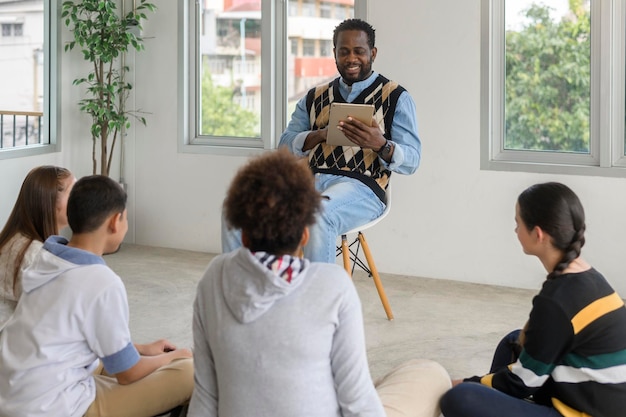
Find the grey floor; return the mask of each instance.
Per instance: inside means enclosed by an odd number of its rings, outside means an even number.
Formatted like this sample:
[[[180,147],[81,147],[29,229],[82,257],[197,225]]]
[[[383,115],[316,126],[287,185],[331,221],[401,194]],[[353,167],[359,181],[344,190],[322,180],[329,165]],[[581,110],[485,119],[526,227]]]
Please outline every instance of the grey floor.
[[[382,273],[381,277],[395,316],[394,322],[387,320],[372,280],[364,272],[355,272],[354,281],[363,306],[367,349],[371,373],[374,378],[383,374],[397,364],[412,358],[429,358],[442,364],[454,378],[487,373],[494,347],[505,333],[524,324],[531,306],[533,291],[386,274]],[[135,342],[142,343],[165,337],[180,346],[192,347],[191,326],[192,306],[196,285],[213,254],[124,244],[116,254],[104,256],[108,265],[120,275],[126,285],[130,308],[130,326]]]

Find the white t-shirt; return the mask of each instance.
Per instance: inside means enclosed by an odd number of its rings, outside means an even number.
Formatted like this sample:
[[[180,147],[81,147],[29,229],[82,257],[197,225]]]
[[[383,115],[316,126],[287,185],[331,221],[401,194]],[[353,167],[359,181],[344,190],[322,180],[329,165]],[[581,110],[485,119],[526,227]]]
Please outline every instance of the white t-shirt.
[[[131,341],[128,325],[128,308],[125,288],[120,278],[106,265],[101,257],[82,250],[66,246],[67,241],[58,235],[48,239],[30,267],[23,272],[23,292],[15,311],[0,334],[0,416],[82,416],[95,398],[95,385],[92,373],[100,358],[108,374],[113,374],[129,369],[139,361],[139,355]]]

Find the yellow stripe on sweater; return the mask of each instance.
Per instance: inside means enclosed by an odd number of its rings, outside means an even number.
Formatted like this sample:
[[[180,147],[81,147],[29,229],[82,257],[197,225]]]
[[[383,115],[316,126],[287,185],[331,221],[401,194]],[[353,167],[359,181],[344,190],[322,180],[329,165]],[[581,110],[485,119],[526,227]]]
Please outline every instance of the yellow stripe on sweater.
[[[492,384],[492,382],[494,374],[489,374],[484,376],[483,376],[480,381],[481,384],[489,387],[493,387]]]
[[[574,409],[568,406],[556,398],[552,397],[552,403],[556,410],[560,412],[564,417],[591,417],[590,415],[580,411]]]
[[[588,325],[600,317],[625,305],[624,303],[617,293],[612,293],[612,294],[599,299],[593,302],[584,308],[573,317],[571,321],[575,334],[577,334],[581,331]]]

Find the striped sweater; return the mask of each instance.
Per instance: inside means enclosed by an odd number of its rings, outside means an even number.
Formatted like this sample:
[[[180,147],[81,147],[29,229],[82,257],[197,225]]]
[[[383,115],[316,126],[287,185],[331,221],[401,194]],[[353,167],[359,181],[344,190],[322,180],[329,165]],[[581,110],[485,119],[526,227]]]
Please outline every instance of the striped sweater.
[[[626,309],[623,301],[600,273],[593,269],[579,273],[567,274],[545,282],[541,291],[534,299],[525,336],[524,347],[517,362],[494,374],[467,379],[490,386],[515,397],[524,398],[531,397],[536,403],[554,406],[565,417],[623,417],[626,413]]]

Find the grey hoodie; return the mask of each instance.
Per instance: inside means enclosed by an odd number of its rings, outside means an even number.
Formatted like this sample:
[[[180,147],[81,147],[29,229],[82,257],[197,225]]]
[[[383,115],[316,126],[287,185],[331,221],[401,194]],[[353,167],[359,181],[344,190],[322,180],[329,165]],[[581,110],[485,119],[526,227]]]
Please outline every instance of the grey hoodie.
[[[353,284],[343,269],[336,265],[304,262],[302,270],[289,282],[265,266],[247,249],[242,249],[216,257],[209,265],[198,286],[193,321],[195,377],[195,388],[188,415],[192,417],[209,416],[232,417],[255,416],[291,417],[384,416],[384,411],[370,377],[366,355],[360,302]]]

